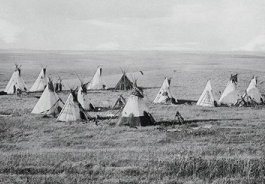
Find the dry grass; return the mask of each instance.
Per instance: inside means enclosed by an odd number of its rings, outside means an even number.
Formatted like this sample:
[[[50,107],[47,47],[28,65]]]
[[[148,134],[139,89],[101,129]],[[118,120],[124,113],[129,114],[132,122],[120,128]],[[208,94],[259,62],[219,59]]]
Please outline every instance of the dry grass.
[[[100,121],[98,127],[92,122],[78,122],[68,123],[56,122],[54,118],[45,118],[29,114],[37,101],[33,96],[25,96],[21,98],[13,96],[0,96],[1,114],[12,114],[12,116],[0,116],[0,183],[108,183],[166,183],[171,184],[175,183],[184,184],[199,183],[231,184],[264,183],[265,165],[264,144],[265,140],[264,107],[250,108],[204,108],[184,104],[175,106],[155,105],[149,102],[154,98],[158,88],[146,89],[147,102],[154,117],[159,122],[172,120],[176,111],[179,111],[188,122],[188,124],[171,127],[159,126],[139,128],[135,129],[127,127],[115,127],[116,119]],[[200,62],[197,67],[204,65],[209,71],[202,73],[198,70],[187,70],[188,64],[175,76],[172,91],[175,96],[184,99],[196,99],[202,90],[207,74],[212,73],[215,89],[222,89],[229,72],[233,71],[233,67],[222,69],[226,67],[218,63],[218,70],[212,65]],[[128,93],[109,91],[90,92],[87,97],[95,106],[107,106],[112,104],[121,93],[127,98]],[[150,67],[150,71],[140,80],[144,86],[159,86],[163,79],[155,80],[163,76],[162,71],[151,71],[160,66],[158,61],[155,66]],[[253,72],[244,68],[246,64],[244,59],[239,67],[238,72],[245,76]],[[169,54],[167,58],[170,64],[175,67],[180,63],[174,64],[173,56]],[[249,78],[245,78],[239,87],[242,91]],[[106,115],[110,111],[98,113],[90,113],[91,116]],[[191,61],[196,56],[180,56]],[[93,58],[101,59],[106,57],[100,55],[92,55]],[[121,54],[115,58],[119,60],[127,55]],[[65,101],[67,93],[59,94]],[[165,131],[171,128],[179,130],[175,132]],[[157,54],[157,57],[162,59],[166,56]],[[140,56],[135,56],[134,58],[142,60]],[[6,79],[0,82],[3,86]],[[261,86],[262,92],[265,89]]]

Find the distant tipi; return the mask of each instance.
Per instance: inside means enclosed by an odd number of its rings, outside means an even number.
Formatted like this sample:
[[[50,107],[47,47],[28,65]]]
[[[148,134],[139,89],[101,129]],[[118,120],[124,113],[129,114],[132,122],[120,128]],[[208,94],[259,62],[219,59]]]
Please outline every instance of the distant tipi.
[[[122,125],[126,125],[131,127],[142,126],[147,126],[156,124],[152,116],[148,111],[148,109],[144,101],[144,98],[142,90],[141,90],[135,86],[131,94],[128,99],[126,104],[122,112],[118,122],[117,125],[122,126]]]
[[[237,84],[238,80],[237,78],[237,74],[235,75],[231,75],[230,80],[227,85],[218,103],[222,105],[235,105],[240,97],[239,98],[239,94],[237,88]]]
[[[117,84],[116,83],[115,90],[129,90],[133,89],[133,84],[129,79],[124,71],[123,70],[123,74],[121,78]]]
[[[166,77],[156,97],[153,102],[156,103],[168,104],[167,103],[175,104],[178,102],[173,97],[171,93],[170,88],[171,79],[170,79]]]
[[[98,67],[97,70],[92,79],[88,85],[87,88],[88,90],[92,90],[94,89],[96,90],[101,89],[105,89],[106,87],[106,86],[103,81],[102,78],[102,68],[100,67]]]
[[[257,87],[257,78],[258,77],[254,76],[251,81],[246,91],[246,93],[249,99],[250,97],[251,101],[253,101],[259,104],[262,103],[263,103],[263,98],[258,88]]]
[[[27,88],[21,75],[21,67],[20,67],[17,65],[15,65],[16,68],[9,81],[4,91],[5,92],[8,94],[15,94],[20,92],[27,91]]]
[[[56,93],[54,88],[53,83],[50,79],[45,89],[37,103],[31,113],[36,114],[50,115],[54,115],[55,116],[59,114],[62,109],[63,105],[63,103]]]
[[[46,68],[42,68],[40,73],[38,77],[29,91],[32,92],[36,92],[43,91],[47,85],[48,83],[48,78],[46,72]]]
[[[87,120],[88,118],[84,110],[81,105],[78,101],[77,97],[76,90],[71,90],[70,95],[69,95],[67,100],[62,110],[57,119],[57,121],[61,121],[68,122],[80,120]]]
[[[126,103],[126,100],[125,99],[121,94],[116,101],[112,108],[115,109],[120,109],[124,107]]]
[[[84,110],[93,110],[95,109],[93,105],[86,100],[87,90],[86,84],[83,84],[81,81],[81,85],[78,89],[77,96],[78,101]]]
[[[209,107],[213,107],[215,106],[215,102],[214,98],[211,84],[210,80],[209,80],[206,85],[205,88],[198,101],[197,100],[197,105],[200,106]]]

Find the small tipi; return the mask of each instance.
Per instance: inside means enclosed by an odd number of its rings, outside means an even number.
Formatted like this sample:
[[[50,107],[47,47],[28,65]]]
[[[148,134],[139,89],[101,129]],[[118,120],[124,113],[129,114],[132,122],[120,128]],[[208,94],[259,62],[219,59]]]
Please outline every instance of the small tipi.
[[[239,98],[239,94],[237,90],[237,82],[238,82],[237,78],[237,74],[235,75],[231,75],[230,80],[227,85],[218,103],[221,105],[235,105],[240,97]]]
[[[156,123],[155,122],[152,116],[148,111],[148,109],[144,101],[144,98],[142,90],[141,90],[135,86],[131,94],[128,99],[126,104],[122,111],[121,115],[117,124],[119,126],[126,125],[131,127],[142,126],[146,126],[153,125]]]
[[[123,74],[121,78],[117,84],[116,83],[115,90],[129,90],[133,89],[133,83],[130,81],[125,72],[123,72]]]
[[[77,97],[76,90],[71,90],[71,92],[62,110],[57,119],[57,121],[69,122],[73,121],[82,120],[87,120],[88,118],[84,110],[79,102],[78,103]]]
[[[92,79],[88,85],[87,88],[88,90],[92,90],[94,89],[96,90],[101,89],[105,89],[106,87],[106,86],[103,81],[102,78],[102,68],[100,67],[98,67],[97,70]]]
[[[170,79],[166,77],[156,97],[153,102],[154,103],[160,103],[165,104],[172,103],[170,104],[175,104],[178,102],[173,97],[171,93],[170,88],[171,79]]]
[[[263,103],[263,98],[258,88],[257,87],[257,78],[258,77],[254,76],[251,81],[246,91],[248,97],[253,101],[259,104],[262,103]]]
[[[121,94],[116,101],[112,108],[115,109],[120,109],[124,107],[126,103],[126,100],[125,99]]]
[[[32,92],[36,92],[43,91],[46,87],[48,83],[48,78],[46,72],[46,68],[42,68],[40,73],[38,77],[29,91]]]
[[[207,83],[205,88],[199,99],[200,100],[198,100],[196,105],[200,106],[209,107],[213,107],[215,106],[215,102],[214,98],[211,84],[210,79]]]
[[[77,97],[78,101],[84,110],[93,110],[95,109],[93,105],[91,103],[87,102],[86,98],[85,97],[87,94],[87,88],[85,83],[84,85],[81,81],[81,85],[78,90]]]
[[[51,80],[49,80],[48,84],[45,89],[37,103],[31,113],[36,114],[50,115],[54,115],[55,116],[59,114],[62,109],[63,105],[63,103],[62,101],[55,92],[53,84]]]
[[[20,68],[17,64],[16,67],[16,68],[9,81],[4,91],[5,92],[8,94],[15,94],[19,92],[26,91],[27,91],[27,88],[21,75],[21,66]]]

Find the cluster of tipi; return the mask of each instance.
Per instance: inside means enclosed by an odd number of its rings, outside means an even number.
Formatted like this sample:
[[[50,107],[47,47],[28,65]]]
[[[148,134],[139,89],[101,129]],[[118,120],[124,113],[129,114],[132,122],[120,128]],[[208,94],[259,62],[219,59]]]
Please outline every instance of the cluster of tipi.
[[[96,89],[107,89],[102,79],[102,68],[98,67],[97,71],[90,82],[85,84],[81,82],[81,85],[76,89],[71,91],[65,103],[64,103],[57,94],[52,80],[47,76],[46,67],[42,69],[38,77],[29,91],[30,92],[38,92],[43,91],[43,92],[32,112],[34,114],[50,115],[57,116],[57,121],[67,121],[87,120],[91,118],[86,112],[95,108],[92,104],[87,102],[85,96],[87,94],[87,90]],[[117,84],[114,89],[119,90],[133,90],[127,101],[121,96],[115,103],[114,107],[122,107],[122,112],[117,125],[144,126],[156,124],[152,116],[149,112],[144,100],[143,90],[137,86],[136,82],[132,83],[123,71],[123,75]],[[237,75],[232,75],[219,101],[216,103],[213,93],[210,81],[208,81],[204,90],[196,104],[200,106],[213,107],[219,105],[226,105],[230,106],[232,105],[257,104],[263,103],[263,98],[257,86],[257,78],[253,77],[248,88],[243,96],[240,96],[237,89]],[[14,94],[20,91],[28,92],[26,85],[23,80],[21,74],[21,68],[16,65],[16,69],[6,87],[4,92],[8,94]],[[158,104],[176,104],[179,102],[171,95],[170,87],[171,79],[167,78],[166,77],[153,103]]]

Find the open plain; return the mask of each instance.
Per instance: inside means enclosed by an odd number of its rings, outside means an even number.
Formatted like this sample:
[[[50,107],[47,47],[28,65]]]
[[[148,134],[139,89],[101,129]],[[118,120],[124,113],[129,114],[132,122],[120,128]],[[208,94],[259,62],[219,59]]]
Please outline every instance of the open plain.
[[[147,183],[187,184],[196,183],[202,184],[207,183],[225,184],[232,183],[265,183],[265,107],[261,106],[253,107],[221,107],[211,108],[199,107],[194,104],[164,105],[155,105],[151,103],[155,97],[165,77],[172,77],[171,90],[174,98],[191,101],[196,101],[204,88],[207,80],[211,79],[216,100],[221,97],[219,92],[223,91],[231,74],[238,73],[239,77],[238,89],[243,95],[253,75],[258,76],[258,86],[263,95],[265,92],[265,53],[185,53],[169,51],[72,51],[14,51],[2,50],[0,54],[0,89],[4,88],[13,72],[15,63],[22,65],[22,75],[27,85],[31,86],[39,73],[42,66],[47,66],[47,72],[56,81],[59,75],[63,80],[65,88],[73,88],[80,84],[76,76],[77,73],[84,81],[89,81],[93,75],[97,66],[103,66],[103,77],[108,87],[114,87],[121,75],[121,70],[125,70],[129,78],[137,79],[138,85],[144,87],[145,100],[152,114],[157,122],[165,122],[174,120],[175,114],[178,110],[188,123],[183,125],[142,127],[137,128],[119,127],[115,125],[118,119],[105,120],[99,121],[97,126],[94,122],[74,122],[70,123],[56,122],[55,118],[46,118],[36,115],[32,115],[31,111],[38,100],[35,96],[41,94],[31,94],[20,97],[9,95],[0,97],[0,183]],[[111,107],[120,94],[127,98],[130,92],[107,90],[105,91],[89,91],[87,97],[95,107]],[[101,112],[88,112],[93,118],[98,114],[102,116],[112,113],[120,113],[117,111],[110,110]],[[65,101],[69,92],[63,92],[58,95]],[[176,130],[171,132],[167,129]],[[143,75],[138,71],[143,71]]]

